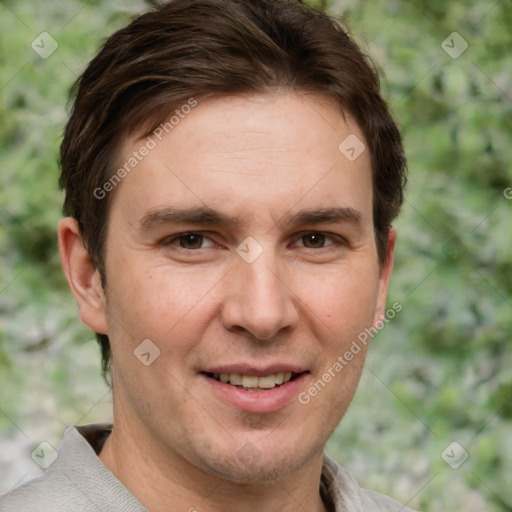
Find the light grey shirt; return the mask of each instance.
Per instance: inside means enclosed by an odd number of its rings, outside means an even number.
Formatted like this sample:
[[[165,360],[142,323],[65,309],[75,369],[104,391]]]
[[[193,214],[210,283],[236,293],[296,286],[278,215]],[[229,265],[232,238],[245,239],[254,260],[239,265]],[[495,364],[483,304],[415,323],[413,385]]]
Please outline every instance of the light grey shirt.
[[[0,497],[0,512],[149,512],[103,464],[97,455],[111,431],[112,425],[107,423],[97,423],[77,427],[73,426],[66,429],[63,439],[58,449],[58,457],[45,472],[44,476],[29,482]],[[324,454],[320,492],[327,509],[331,512],[415,512],[392,499],[381,494],[361,488],[350,474],[331,458]]]

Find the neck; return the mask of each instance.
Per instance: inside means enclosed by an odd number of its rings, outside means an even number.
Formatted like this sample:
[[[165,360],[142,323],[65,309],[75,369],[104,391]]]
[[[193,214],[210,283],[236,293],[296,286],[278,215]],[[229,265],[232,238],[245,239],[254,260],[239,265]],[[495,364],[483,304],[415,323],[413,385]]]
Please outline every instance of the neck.
[[[99,456],[101,461],[146,508],[152,512],[166,512],[170,510],[182,510],[192,512],[246,512],[263,509],[269,512],[282,512],[295,511],[299,508],[310,511],[325,512],[326,510],[319,493],[323,454],[319,453],[304,465],[299,471],[269,482],[243,483],[228,480],[219,475],[207,472],[191,464],[171,449],[159,447],[157,441],[134,434],[132,427],[126,429],[127,422],[117,421]]]

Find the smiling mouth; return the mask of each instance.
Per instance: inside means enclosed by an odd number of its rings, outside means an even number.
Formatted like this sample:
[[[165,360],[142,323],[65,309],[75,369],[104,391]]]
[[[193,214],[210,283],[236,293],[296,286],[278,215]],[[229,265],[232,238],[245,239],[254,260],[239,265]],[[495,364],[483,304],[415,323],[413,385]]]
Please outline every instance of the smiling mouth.
[[[201,372],[206,376],[220,382],[231,385],[239,389],[252,392],[267,391],[281,386],[295,379],[303,373],[287,372],[279,372],[262,376],[245,375],[233,373],[219,373]]]

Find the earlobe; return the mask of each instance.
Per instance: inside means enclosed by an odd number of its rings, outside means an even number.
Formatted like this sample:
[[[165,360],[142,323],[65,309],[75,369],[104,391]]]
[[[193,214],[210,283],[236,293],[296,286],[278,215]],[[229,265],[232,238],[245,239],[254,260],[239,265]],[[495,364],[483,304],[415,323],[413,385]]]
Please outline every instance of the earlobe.
[[[68,217],[61,220],[58,227],[58,239],[61,264],[68,283],[77,303],[81,321],[96,332],[107,335],[107,327],[105,309],[105,298],[98,270],[95,268],[83,243],[82,237],[76,220]]]

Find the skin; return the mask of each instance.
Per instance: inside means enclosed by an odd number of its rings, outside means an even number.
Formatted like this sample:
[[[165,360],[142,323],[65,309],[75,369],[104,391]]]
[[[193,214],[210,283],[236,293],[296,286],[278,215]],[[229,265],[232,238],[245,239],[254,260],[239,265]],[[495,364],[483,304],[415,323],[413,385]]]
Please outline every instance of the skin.
[[[363,135],[349,115],[343,116],[331,99],[282,91],[272,94],[204,99],[160,142],[116,188],[110,214],[105,256],[106,289],[102,290],[99,277],[84,248],[75,221],[65,218],[58,227],[62,265],[80,309],[81,320],[95,331],[108,334],[113,350],[114,428],[99,458],[147,508],[153,511],[197,509],[201,511],[296,510],[298,502],[305,510],[325,510],[318,493],[324,446],[352,400],[364,364],[365,348],[305,406],[295,397],[276,411],[264,413],[243,412],[216,395],[200,370],[212,365],[244,363],[263,366],[278,362],[292,363],[308,368],[298,391],[307,391],[347,349],[360,332],[374,324],[384,312],[396,233],[390,232],[387,264],[379,265],[372,221],[372,188],[370,158],[367,150],[351,163],[337,148],[350,133],[364,141]],[[141,220],[151,212],[176,207],[209,207],[238,220],[239,225],[159,222],[143,227]],[[292,224],[290,219],[301,210],[318,210],[326,208],[349,208],[358,213],[359,223],[352,220]],[[133,352],[143,339],[151,339],[161,354],[150,366],[142,365]],[[264,251],[253,263],[246,263],[235,250],[248,235],[254,238]],[[125,141],[122,157],[129,155],[142,144],[133,137]],[[204,235],[202,240],[176,236],[191,231]]]

